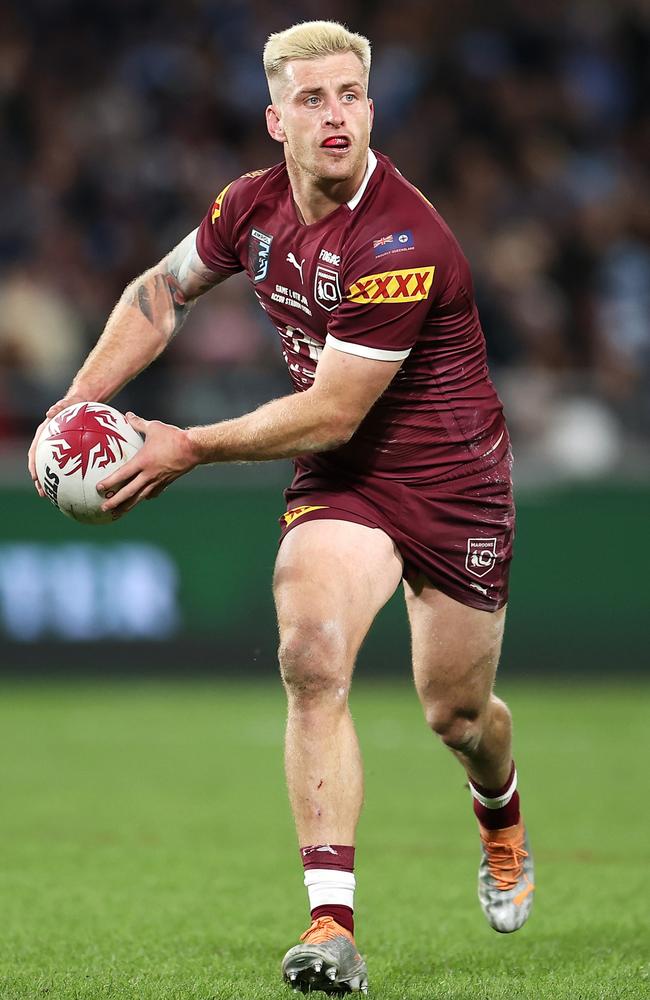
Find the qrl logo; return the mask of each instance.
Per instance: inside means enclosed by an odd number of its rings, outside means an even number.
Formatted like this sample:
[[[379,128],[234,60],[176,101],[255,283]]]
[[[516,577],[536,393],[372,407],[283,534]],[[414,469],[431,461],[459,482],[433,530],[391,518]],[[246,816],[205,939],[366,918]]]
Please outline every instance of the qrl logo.
[[[360,303],[399,303],[420,301],[428,297],[435,271],[435,266],[417,269],[404,269],[369,275],[359,279],[350,286],[347,297],[350,301]]]
[[[262,231],[252,228],[250,233],[249,242],[249,269],[254,282],[257,283],[264,280],[268,273],[273,236]]]
[[[342,299],[339,283],[339,277],[338,272],[321,264],[318,264],[315,275],[314,290],[314,297],[317,303],[326,311],[333,311],[340,303]]]
[[[465,565],[467,571],[480,578],[485,576],[495,567],[497,556],[496,550],[497,538],[469,538],[467,542],[467,551]]]

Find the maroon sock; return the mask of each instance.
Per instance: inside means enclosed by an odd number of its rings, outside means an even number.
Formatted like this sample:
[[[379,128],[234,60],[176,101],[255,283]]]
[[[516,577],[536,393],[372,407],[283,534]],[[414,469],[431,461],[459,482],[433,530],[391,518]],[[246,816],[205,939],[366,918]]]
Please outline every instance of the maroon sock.
[[[355,848],[353,846],[324,844],[307,846],[300,849],[301,858],[305,871],[312,869],[333,869],[352,873],[354,869]],[[354,935],[354,922],[353,911],[350,907],[339,904],[323,904],[312,909],[311,914],[312,919],[317,919],[324,916],[331,916],[338,924]]]
[[[501,788],[491,789],[480,785],[470,778],[469,782],[473,797],[473,804],[474,812],[481,825],[486,829],[495,830],[516,825],[520,820],[519,794],[516,790],[516,769],[513,761],[508,779]],[[504,800],[500,805],[497,800]]]

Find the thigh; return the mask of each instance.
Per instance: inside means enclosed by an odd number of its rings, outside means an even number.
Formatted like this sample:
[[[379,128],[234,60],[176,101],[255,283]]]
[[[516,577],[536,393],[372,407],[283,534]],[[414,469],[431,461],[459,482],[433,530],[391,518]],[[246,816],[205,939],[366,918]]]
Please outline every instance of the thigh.
[[[274,578],[274,590],[281,644],[293,633],[307,643],[312,640],[321,641],[340,649],[347,660],[353,660],[375,616],[397,588],[402,575],[402,561],[391,539],[382,530],[353,522],[321,519],[298,524],[284,537],[277,556]]]
[[[465,605],[438,590],[421,577],[411,583],[405,582],[404,587],[412,638],[413,670],[416,687],[422,700],[427,703],[462,704],[470,711],[480,711],[488,701],[493,685],[500,653],[506,612],[505,606],[493,613]]]

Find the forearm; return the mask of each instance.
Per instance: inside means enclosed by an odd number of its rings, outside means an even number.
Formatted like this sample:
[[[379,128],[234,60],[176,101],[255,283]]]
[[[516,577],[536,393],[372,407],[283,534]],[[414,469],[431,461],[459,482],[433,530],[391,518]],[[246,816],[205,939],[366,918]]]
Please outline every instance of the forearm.
[[[120,389],[150,364],[162,351],[183,323],[192,303],[187,302],[174,277],[157,269],[151,269],[128,286],[109,317],[102,335],[73,381],[68,394],[103,402],[110,400]]]
[[[239,461],[261,461],[294,457],[299,454],[328,450],[345,443],[355,429],[342,414],[333,410],[330,401],[311,390],[273,400],[244,416],[212,425],[190,428],[187,433],[192,448],[200,464]]]

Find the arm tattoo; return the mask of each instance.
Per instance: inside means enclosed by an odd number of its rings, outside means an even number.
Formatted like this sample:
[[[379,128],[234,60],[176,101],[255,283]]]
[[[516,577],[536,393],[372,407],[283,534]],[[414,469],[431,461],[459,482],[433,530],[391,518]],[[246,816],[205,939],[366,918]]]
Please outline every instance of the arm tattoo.
[[[170,340],[180,330],[197,298],[211,288],[223,281],[226,277],[207,268],[196,251],[195,231],[187,236],[157,267],[148,272],[131,287],[127,299],[128,304],[136,307],[155,329],[165,331]]]
[[[166,284],[174,314],[174,324],[171,336],[174,336],[179,332],[195,302],[187,302],[184,294],[180,286],[172,274],[163,275]]]
[[[197,230],[193,230],[166,258],[167,273],[174,279],[174,285],[184,301],[192,301],[210,289],[224,280],[226,276],[218,273],[208,268],[201,259],[196,246],[196,238]]]
[[[149,290],[145,285],[140,285],[137,290],[138,306],[145,317],[153,324],[153,311],[151,306],[151,302]]]
[[[131,290],[127,298],[128,304],[138,309],[144,317],[155,329],[165,331],[170,339],[175,336],[182,326],[194,303],[186,301],[182,290],[172,275],[153,272],[143,277]]]

